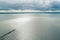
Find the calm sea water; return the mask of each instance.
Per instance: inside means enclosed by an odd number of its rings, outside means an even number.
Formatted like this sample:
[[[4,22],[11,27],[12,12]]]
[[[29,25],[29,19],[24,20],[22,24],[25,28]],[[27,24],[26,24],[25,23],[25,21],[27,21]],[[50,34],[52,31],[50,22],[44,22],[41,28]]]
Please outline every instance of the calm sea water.
[[[0,13],[0,37],[13,29],[16,29],[16,31],[13,31],[15,32],[8,34],[10,35],[7,35],[3,38],[6,38],[3,40],[60,40],[60,12],[44,12],[46,13],[42,12],[36,12],[35,13],[33,12],[28,13],[30,12],[24,12],[26,13],[22,12],[24,13],[19,12],[21,13],[14,12],[16,13],[13,12],[9,12],[11,13]]]

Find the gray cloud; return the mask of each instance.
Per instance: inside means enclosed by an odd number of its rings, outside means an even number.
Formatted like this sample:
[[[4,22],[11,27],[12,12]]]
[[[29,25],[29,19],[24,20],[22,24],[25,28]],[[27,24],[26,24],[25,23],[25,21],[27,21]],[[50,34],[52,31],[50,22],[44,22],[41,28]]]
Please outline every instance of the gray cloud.
[[[22,10],[27,9],[36,10],[60,10],[59,8],[60,8],[60,7],[59,4],[60,6],[60,1],[59,0],[55,1],[57,0],[53,1],[55,0],[4,0],[6,1],[3,0],[1,1],[0,2],[0,10]],[[56,4],[56,5],[55,6],[55,4]]]

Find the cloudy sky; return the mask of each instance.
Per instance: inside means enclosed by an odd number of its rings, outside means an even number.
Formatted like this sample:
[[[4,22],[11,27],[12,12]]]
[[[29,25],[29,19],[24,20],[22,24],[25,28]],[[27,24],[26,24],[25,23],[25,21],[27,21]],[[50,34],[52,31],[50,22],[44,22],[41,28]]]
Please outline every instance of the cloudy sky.
[[[0,0],[0,10],[26,10],[24,9],[31,10],[60,10],[60,6],[58,5],[60,5],[60,1],[58,0]]]

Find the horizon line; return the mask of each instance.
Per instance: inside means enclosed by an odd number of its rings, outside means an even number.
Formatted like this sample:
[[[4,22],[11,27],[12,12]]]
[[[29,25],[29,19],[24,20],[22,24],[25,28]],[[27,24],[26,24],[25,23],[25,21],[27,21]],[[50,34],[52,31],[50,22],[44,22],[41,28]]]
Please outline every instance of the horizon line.
[[[47,11],[43,10],[44,11],[38,10],[0,10],[0,12],[60,12],[60,10],[54,10],[56,11],[49,10],[45,10]]]

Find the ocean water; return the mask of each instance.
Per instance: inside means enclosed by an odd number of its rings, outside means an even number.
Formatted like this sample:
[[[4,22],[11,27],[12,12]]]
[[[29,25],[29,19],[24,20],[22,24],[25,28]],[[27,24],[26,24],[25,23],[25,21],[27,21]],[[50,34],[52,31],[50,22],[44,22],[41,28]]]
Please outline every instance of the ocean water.
[[[17,29],[15,31],[9,34],[4,36],[4,38],[3,36],[4,40],[60,40],[60,12],[34,12],[36,13],[32,12],[27,12],[23,13],[25,12],[19,12],[21,13],[17,12],[13,13],[15,12],[6,12],[8,13],[4,12],[6,13],[0,13],[0,37],[7,33],[13,29]]]

